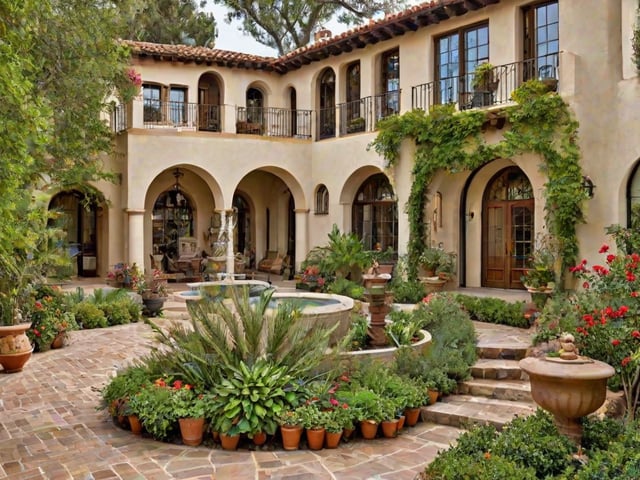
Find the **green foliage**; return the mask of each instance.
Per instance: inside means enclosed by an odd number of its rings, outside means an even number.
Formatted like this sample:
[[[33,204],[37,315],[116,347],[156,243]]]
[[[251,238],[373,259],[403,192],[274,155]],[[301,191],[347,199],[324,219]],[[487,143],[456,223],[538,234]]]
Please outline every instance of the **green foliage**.
[[[567,437],[560,435],[549,413],[538,408],[535,414],[527,417],[518,417],[505,426],[493,445],[492,452],[525,467],[529,467],[535,470],[537,478],[544,478],[548,476],[560,474],[566,467],[576,447]]]
[[[101,391],[103,403],[103,407],[109,407],[115,401],[128,399],[141,390],[142,386],[149,382],[151,378],[149,371],[143,366],[139,365],[130,366],[121,371],[113,378],[109,382]]]
[[[486,119],[484,112],[476,110],[456,112],[453,105],[436,105],[428,114],[421,110],[413,110],[402,115],[389,117],[378,123],[379,133],[370,146],[392,166],[398,161],[401,143],[408,138],[414,140],[416,147],[412,173],[413,181],[407,207],[410,235],[408,247],[410,277],[416,278],[418,260],[426,239],[424,217],[427,189],[436,171],[441,170],[453,173],[473,170],[497,158],[509,158],[531,151],[545,159],[541,166],[548,179],[545,185],[545,220],[548,230],[558,242],[558,255],[562,260],[562,275],[567,266],[575,262],[578,246],[575,224],[584,221],[582,206],[585,194],[582,188],[582,176],[577,138],[578,124],[573,118],[566,103],[556,94],[546,92],[546,87],[539,81],[533,80],[524,83],[513,92],[512,97],[517,104],[506,109],[507,118],[511,126],[500,143],[488,144],[482,137],[482,127]]]
[[[613,237],[619,252],[629,254],[636,252],[640,252],[640,204],[634,204],[631,208],[631,221],[629,227],[624,227],[619,224],[615,224],[611,225],[606,228],[606,233]]]
[[[307,403],[296,408],[296,413],[300,419],[302,426],[306,429],[323,428],[327,422],[328,418],[328,412],[321,411],[316,403]]]
[[[414,280],[404,280],[399,277],[393,277],[393,278],[389,285],[389,290],[392,292],[395,303],[400,303],[415,304],[422,300],[426,295],[425,287],[420,281]]]
[[[562,332],[574,332],[581,322],[581,316],[576,304],[575,296],[557,295],[550,298],[546,303],[541,313],[536,322],[536,332],[532,340],[533,346],[537,344],[558,338]]]
[[[164,385],[155,384],[147,384],[137,393],[130,397],[129,402],[129,408],[132,413],[138,416],[147,432],[156,440],[165,440],[171,436],[176,427],[178,417],[172,401],[172,389]]]
[[[243,433],[252,434],[263,432],[271,435],[275,433],[282,413],[291,410],[297,403],[297,392],[292,388],[293,379],[287,372],[287,367],[277,366],[267,361],[262,359],[249,366],[241,361],[237,367],[231,365],[225,366],[225,374],[216,390],[217,396],[210,411],[215,412],[213,422],[217,431],[232,434]]]
[[[332,283],[327,284],[326,288],[328,293],[336,294],[340,295],[344,295],[354,299],[360,299],[364,296],[365,289],[363,286],[355,282],[345,278],[336,278]]]
[[[501,299],[489,297],[478,297],[456,293],[455,298],[463,307],[468,313],[470,317],[476,320],[489,323],[494,323],[523,328],[529,328],[529,320],[524,316],[525,302],[508,302]]]
[[[412,341],[417,338],[421,327],[421,322],[410,313],[401,311],[392,311],[389,316],[391,322],[386,325],[385,330],[386,335],[390,338],[397,347],[405,345],[411,345]]]
[[[362,350],[367,346],[369,338],[368,332],[369,326],[368,318],[364,315],[353,313],[350,329],[343,342],[346,350]]]
[[[73,306],[73,312],[78,323],[83,329],[104,328],[108,326],[108,322],[106,317],[101,309],[93,303],[89,301],[83,301]]]
[[[336,278],[348,278],[355,281],[360,281],[362,270],[370,265],[372,261],[370,253],[364,249],[364,243],[353,233],[341,233],[334,223],[332,230],[329,234],[329,244],[325,247],[320,247],[325,249],[325,254],[320,263],[320,268],[322,272],[334,272]]]
[[[581,443],[582,448],[587,452],[594,452],[598,450],[608,450],[611,443],[620,441],[625,429],[624,423],[618,419],[606,417],[599,419],[592,417],[584,417],[582,420],[583,433]]]

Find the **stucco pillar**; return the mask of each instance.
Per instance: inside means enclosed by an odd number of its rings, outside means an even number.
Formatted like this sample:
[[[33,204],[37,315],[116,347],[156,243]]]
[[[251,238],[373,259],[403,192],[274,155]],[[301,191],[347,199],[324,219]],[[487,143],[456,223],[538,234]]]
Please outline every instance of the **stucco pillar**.
[[[128,260],[130,264],[136,263],[142,270],[145,264],[144,261],[144,209],[126,209],[125,211],[128,216]]]
[[[294,265],[295,271],[298,271],[302,262],[305,258],[308,251],[308,218],[310,210],[308,209],[294,209],[295,217],[295,267]]]
[[[233,210],[228,210],[222,214],[226,213],[226,223],[224,223],[224,228],[226,228],[227,246],[227,261],[226,272],[227,274],[226,279],[233,280],[235,271],[235,258],[233,248],[234,230],[235,224],[234,219]]]

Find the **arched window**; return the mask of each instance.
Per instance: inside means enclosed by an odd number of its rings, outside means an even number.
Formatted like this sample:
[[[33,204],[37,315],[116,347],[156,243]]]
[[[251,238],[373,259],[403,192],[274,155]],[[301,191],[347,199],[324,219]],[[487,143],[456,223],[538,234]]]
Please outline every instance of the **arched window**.
[[[335,136],[335,75],[332,69],[328,68],[320,75],[319,82],[319,131],[319,138],[327,138]]]
[[[264,102],[263,95],[261,91],[255,88],[248,88],[246,95],[247,121],[251,123],[262,123]]]
[[[316,197],[315,214],[329,214],[329,194],[327,189],[325,185],[320,185],[316,192]]]
[[[360,69],[360,62],[354,62],[347,67],[346,74],[346,116],[341,117],[342,124],[342,133],[353,133],[365,131],[365,124],[366,120],[365,116],[364,106],[360,96],[361,94],[360,88],[361,84]]]
[[[397,225],[398,221],[397,202],[392,188],[387,177],[383,174],[375,174],[365,181],[356,194],[352,210],[353,230],[356,235],[363,240],[366,249],[373,249],[379,245],[384,251],[390,247],[396,252],[398,247]]]
[[[154,254],[165,254],[172,258],[179,258],[178,240],[181,237],[192,237],[194,232],[193,217],[193,209],[188,199],[180,188],[177,180],[176,185],[171,189],[159,195],[154,205],[153,212],[153,250]]]

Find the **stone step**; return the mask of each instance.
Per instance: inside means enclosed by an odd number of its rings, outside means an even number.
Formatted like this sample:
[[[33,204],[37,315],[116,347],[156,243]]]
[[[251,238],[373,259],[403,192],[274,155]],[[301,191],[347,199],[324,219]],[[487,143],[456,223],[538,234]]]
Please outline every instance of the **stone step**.
[[[532,402],[530,384],[528,380],[504,380],[482,379],[476,378],[458,383],[457,392],[459,394],[490,398],[501,400]]]
[[[527,416],[534,413],[537,407],[533,402],[511,401],[465,395],[451,395],[432,405],[422,407],[421,416],[424,421],[445,425],[465,428],[473,424],[490,424],[499,429],[505,424],[512,420],[515,416]]]
[[[517,360],[495,359],[486,359],[482,358],[477,361],[475,365],[471,367],[471,374],[474,378],[481,379],[506,380],[528,380],[528,375],[523,371],[520,368]]]
[[[523,344],[505,345],[498,345],[482,344],[478,343],[476,350],[479,358],[484,359],[495,359],[518,360],[525,358],[530,345]]]

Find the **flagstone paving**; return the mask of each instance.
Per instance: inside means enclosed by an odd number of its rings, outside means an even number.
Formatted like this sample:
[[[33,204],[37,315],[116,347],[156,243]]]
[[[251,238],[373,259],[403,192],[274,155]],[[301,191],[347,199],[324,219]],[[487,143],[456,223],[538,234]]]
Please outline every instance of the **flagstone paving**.
[[[305,480],[328,479],[349,480],[376,479],[411,480],[442,450],[448,447],[462,431],[458,428],[423,422],[404,430],[397,439],[354,440],[334,450],[309,451],[305,449],[289,452],[276,449],[270,443],[258,450],[241,449],[235,452],[227,452],[212,444],[196,447],[157,442],[150,439],[137,437],[115,425],[105,410],[100,410],[100,390],[117,370],[145,354],[154,341],[149,325],[139,323],[100,329],[72,332],[66,348],[34,354],[21,373],[0,375],[0,479],[94,480],[111,479],[210,479]]]

